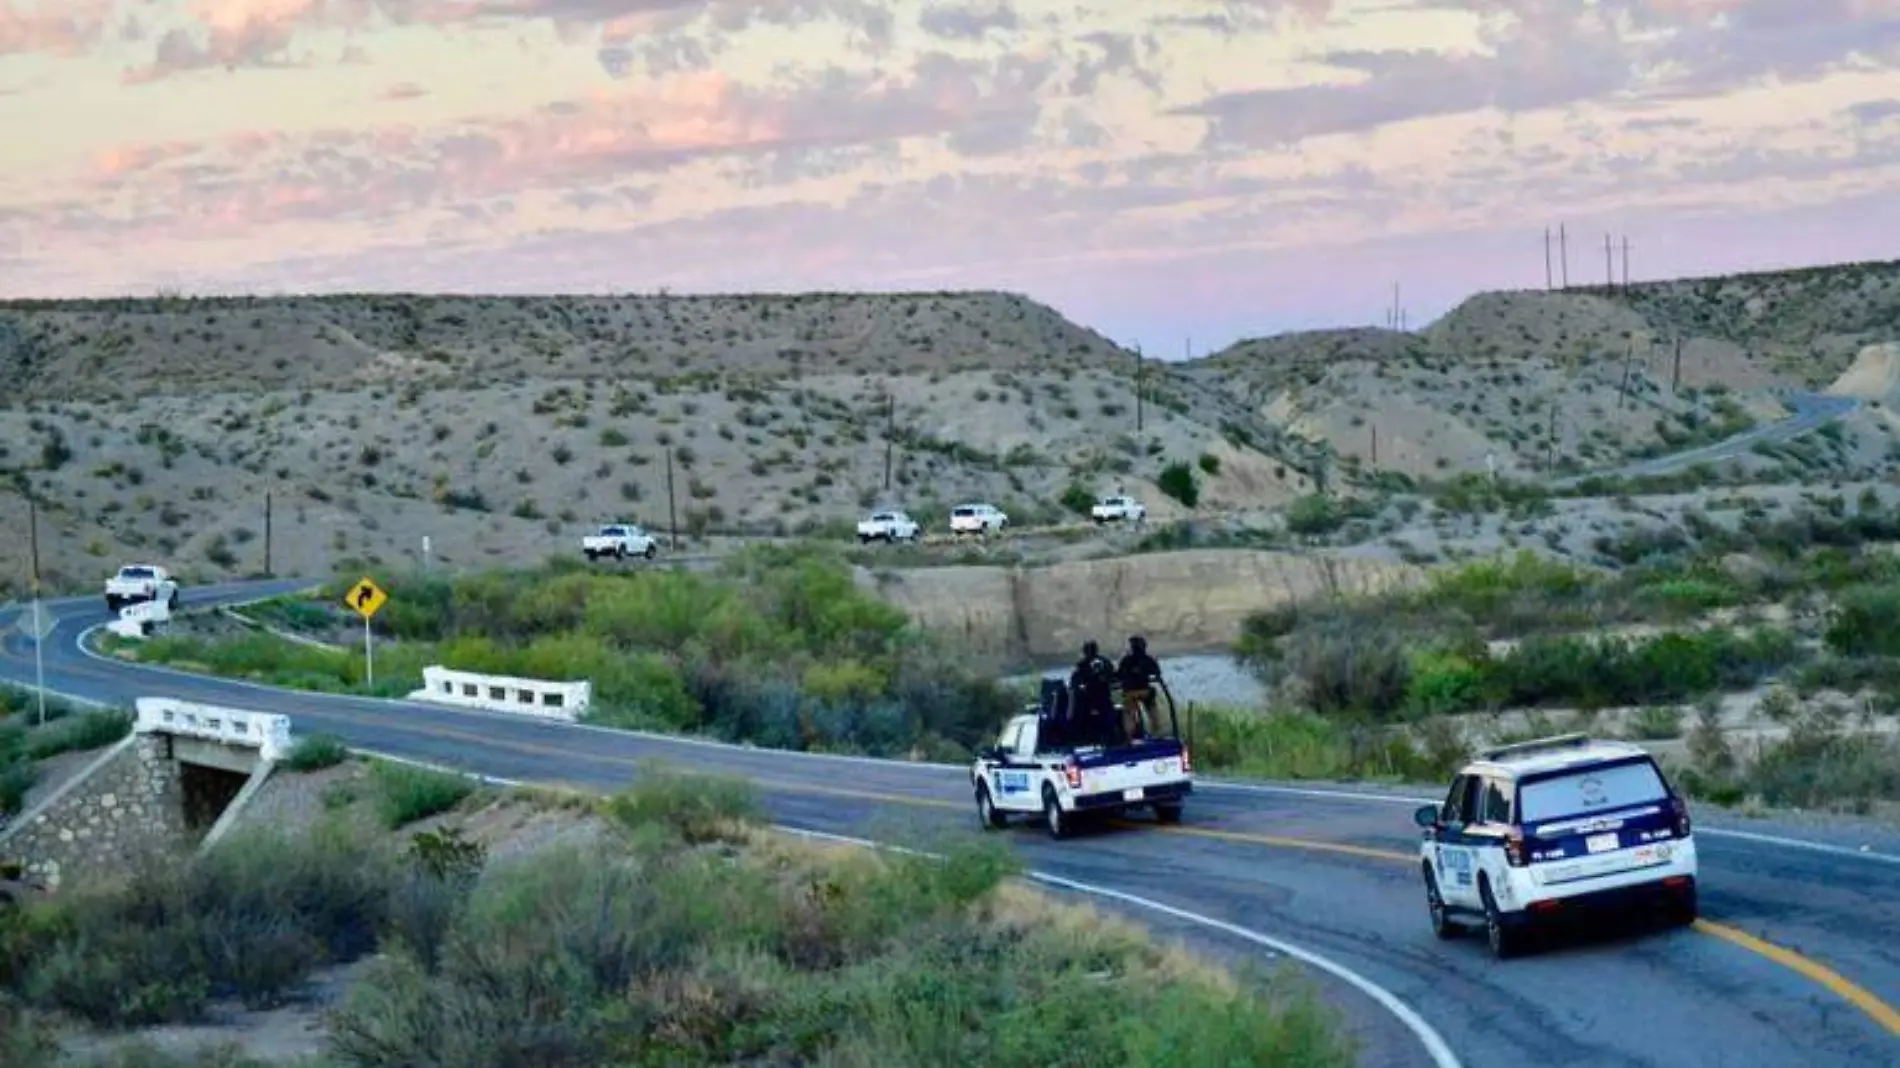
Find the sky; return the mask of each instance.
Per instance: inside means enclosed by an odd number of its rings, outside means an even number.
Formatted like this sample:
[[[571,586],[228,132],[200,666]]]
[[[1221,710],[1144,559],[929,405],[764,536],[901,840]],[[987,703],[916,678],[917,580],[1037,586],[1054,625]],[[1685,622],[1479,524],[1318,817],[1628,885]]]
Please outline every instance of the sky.
[[[1125,344],[1170,357],[1296,327],[1382,324],[1397,283],[1409,326],[1421,326],[1476,290],[1545,285],[1544,231],[1565,227],[1573,282],[1602,281],[1606,233],[1633,280],[1900,255],[1900,0],[492,0],[0,0],[0,297],[357,291],[675,293],[769,290],[1003,289],[1025,293]]]

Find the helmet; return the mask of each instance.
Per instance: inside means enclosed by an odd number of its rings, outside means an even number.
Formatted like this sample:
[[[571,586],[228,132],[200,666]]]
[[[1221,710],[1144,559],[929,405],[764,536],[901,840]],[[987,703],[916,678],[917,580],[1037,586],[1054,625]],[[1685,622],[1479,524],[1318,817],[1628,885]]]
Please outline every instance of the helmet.
[[[1082,648],[1083,656],[1091,658],[1099,655],[1099,646],[1095,639],[1089,639],[1084,642]]]
[[[1144,652],[1146,649],[1146,641],[1144,637],[1139,635],[1135,635],[1130,637],[1128,641],[1129,647],[1136,652]]]

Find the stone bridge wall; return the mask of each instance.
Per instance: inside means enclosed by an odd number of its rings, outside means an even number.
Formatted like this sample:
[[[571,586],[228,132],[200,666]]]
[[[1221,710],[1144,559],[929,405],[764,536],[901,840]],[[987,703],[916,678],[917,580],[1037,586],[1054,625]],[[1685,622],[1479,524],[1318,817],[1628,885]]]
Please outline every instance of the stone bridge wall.
[[[0,841],[0,860],[22,862],[26,881],[57,890],[62,882],[104,880],[124,873],[134,861],[153,852],[175,848],[186,836],[178,766],[171,760],[169,739],[161,735],[134,735],[100,755],[106,764],[83,771],[50,798],[50,804],[11,827]]]

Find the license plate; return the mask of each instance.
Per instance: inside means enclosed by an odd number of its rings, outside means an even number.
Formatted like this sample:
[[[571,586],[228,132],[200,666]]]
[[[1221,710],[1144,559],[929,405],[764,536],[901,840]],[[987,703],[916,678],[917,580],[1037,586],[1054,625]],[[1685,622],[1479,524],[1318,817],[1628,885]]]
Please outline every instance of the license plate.
[[[1123,795],[1124,800],[1132,802],[1141,800],[1145,797],[1145,792],[1144,788],[1133,788],[1124,790]]]
[[[1619,848],[1619,836],[1614,832],[1590,836],[1586,840],[1586,847],[1588,852],[1592,854],[1614,851]]]

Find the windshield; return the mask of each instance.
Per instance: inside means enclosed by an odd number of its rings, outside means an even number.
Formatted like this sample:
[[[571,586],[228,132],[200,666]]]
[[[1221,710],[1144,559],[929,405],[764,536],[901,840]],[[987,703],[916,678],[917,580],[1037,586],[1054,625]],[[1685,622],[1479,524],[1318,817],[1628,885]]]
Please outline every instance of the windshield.
[[[128,579],[149,579],[155,577],[152,569],[147,567],[123,567],[119,573],[121,578]]]
[[[1519,791],[1520,823],[1530,825],[1568,817],[1583,816],[1664,800],[1669,794],[1652,761],[1641,760],[1628,763],[1586,768],[1524,783]]]
[[[960,507],[953,510],[953,515],[963,517],[971,516],[976,514],[976,509],[969,507]]]

